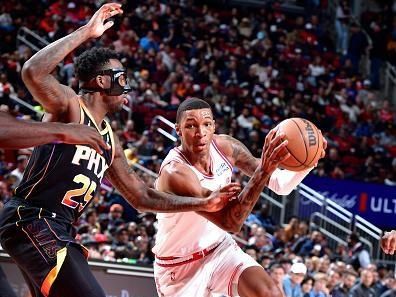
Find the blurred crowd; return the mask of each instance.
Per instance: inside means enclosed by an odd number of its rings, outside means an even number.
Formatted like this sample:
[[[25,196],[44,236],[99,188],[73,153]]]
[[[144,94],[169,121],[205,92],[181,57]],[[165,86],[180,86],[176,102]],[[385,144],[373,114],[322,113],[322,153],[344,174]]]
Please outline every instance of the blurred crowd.
[[[59,80],[77,90],[78,82],[73,75],[73,61],[84,49],[94,46],[111,47],[119,53],[134,88],[128,96],[130,112],[123,111],[111,117],[111,126],[120,139],[131,166],[137,164],[156,172],[174,142],[157,131],[159,127],[174,135],[157,117],[162,116],[173,122],[180,102],[191,96],[202,98],[210,103],[214,111],[217,132],[233,136],[245,143],[255,156],[260,156],[265,136],[280,120],[292,117],[304,117],[317,124],[328,141],[328,154],[312,172],[317,175],[341,179],[345,178],[396,186],[396,113],[389,99],[381,96],[380,70],[387,58],[395,63],[396,49],[396,20],[391,9],[384,8],[384,14],[363,13],[365,31],[352,19],[348,1],[339,1],[334,18],[328,15],[327,1],[297,1],[305,4],[304,14],[292,14],[283,10],[282,1],[268,1],[269,5],[253,9],[238,7],[227,8],[195,3],[191,0],[149,1],[123,1],[124,16],[115,19],[115,25],[98,40],[90,40],[65,59],[53,73]],[[328,249],[325,236],[318,231],[308,232],[308,224],[293,217],[286,227],[277,226],[272,219],[267,205],[259,203],[239,236],[244,249],[265,267],[288,296],[395,296],[396,283],[390,270],[386,266],[375,267],[356,234],[351,237],[348,247],[340,246],[335,250]],[[21,65],[35,52],[16,39],[18,29],[24,26],[50,42],[62,37],[84,24],[103,1],[83,0],[79,1],[9,0],[0,6],[0,109],[18,117],[38,119],[37,115],[9,98],[15,96],[33,105],[37,105],[20,80]],[[153,261],[152,247],[156,228],[155,216],[149,213],[139,214],[125,203],[106,183],[76,227],[78,240],[89,248],[91,258],[149,264]],[[16,152],[0,151],[0,204],[10,198],[22,175],[28,159],[29,149]],[[152,185],[155,177],[148,172],[138,171],[147,184]],[[369,69],[365,68],[364,61],[367,57],[371,62]],[[243,176],[236,170],[235,179],[240,182]]]

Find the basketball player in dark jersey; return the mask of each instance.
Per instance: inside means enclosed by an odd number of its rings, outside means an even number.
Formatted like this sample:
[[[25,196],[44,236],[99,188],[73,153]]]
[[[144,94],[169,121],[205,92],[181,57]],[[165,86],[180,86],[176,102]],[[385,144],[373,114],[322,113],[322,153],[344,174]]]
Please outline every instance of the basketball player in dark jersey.
[[[18,120],[14,117],[4,112],[0,112],[0,148],[13,149],[19,149],[32,147],[43,144],[55,142],[59,143],[80,144],[87,144],[93,147],[98,153],[102,154],[102,150],[101,147],[106,147],[106,144],[96,129],[83,125],[77,124],[49,123],[45,123],[22,120]],[[6,277],[0,265],[0,296],[5,297],[16,297],[15,293],[6,278]]]
[[[208,197],[195,198],[177,196],[156,191],[147,187],[128,166],[122,148],[104,118],[109,113],[119,111],[126,100],[124,95],[131,90],[126,79],[126,72],[116,54],[110,50],[94,48],[82,54],[75,63],[76,74],[80,81],[81,95],[77,95],[72,89],[59,83],[51,74],[54,69],[68,54],[85,41],[91,38],[96,38],[113,25],[108,19],[122,12],[120,4],[110,3],[102,6],[92,17],[88,23],[65,37],[54,42],[38,52],[26,62],[22,70],[22,77],[27,87],[36,100],[40,102],[47,112],[43,120],[52,122],[79,123],[96,128],[105,142],[112,147],[108,150],[103,150],[103,155],[98,154],[92,147],[84,145],[54,144],[41,145],[35,149],[24,174],[23,180],[15,191],[15,195],[5,206],[0,217],[0,242],[19,267],[28,283],[33,296],[90,297],[105,297],[104,292],[89,269],[86,259],[87,254],[84,248],[75,242],[72,224],[81,214],[97,192],[104,175],[109,180],[130,204],[141,211],[179,212],[184,211],[219,211],[232,198],[240,192],[240,186],[233,184],[211,193]]]

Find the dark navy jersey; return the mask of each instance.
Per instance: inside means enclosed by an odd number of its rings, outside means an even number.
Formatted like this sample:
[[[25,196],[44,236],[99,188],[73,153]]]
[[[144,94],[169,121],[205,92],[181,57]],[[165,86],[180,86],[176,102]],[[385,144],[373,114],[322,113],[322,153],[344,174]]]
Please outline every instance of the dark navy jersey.
[[[35,148],[24,173],[23,179],[15,191],[16,196],[25,199],[26,203],[32,206],[41,208],[54,213],[71,222],[75,221],[81,214],[90,201],[97,193],[105,173],[111,164],[114,157],[114,141],[112,129],[107,121],[103,121],[102,127],[97,127],[92,117],[82,101],[80,101],[80,123],[96,128],[102,136],[105,142],[111,146],[110,150],[103,149],[103,155],[101,155],[92,148],[86,145],[54,144],[46,144]]]

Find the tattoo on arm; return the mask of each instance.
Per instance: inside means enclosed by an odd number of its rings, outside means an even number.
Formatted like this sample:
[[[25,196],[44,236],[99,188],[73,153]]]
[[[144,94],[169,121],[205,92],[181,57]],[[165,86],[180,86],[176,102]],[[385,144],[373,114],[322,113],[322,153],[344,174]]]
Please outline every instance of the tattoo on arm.
[[[257,202],[263,189],[267,185],[270,175],[265,173],[256,171],[253,176],[240,194],[238,198],[230,208],[223,217],[224,224],[228,225],[232,225],[236,226],[238,232],[242,227],[244,222],[250,213]]]
[[[231,201],[221,210],[214,213],[201,212],[199,213],[220,227],[227,231],[236,233],[239,232],[242,227],[244,222],[258,200],[263,189],[267,185],[270,175],[258,169],[257,169],[237,199]]]
[[[82,43],[89,37],[87,28],[82,27],[70,34],[48,45],[33,56],[25,63],[21,72],[23,81],[34,98],[41,103],[47,112],[57,114],[65,112],[68,107],[68,100],[77,94],[69,87],[60,84],[51,74],[51,73],[60,62],[73,50]]]
[[[254,157],[246,146],[240,141],[230,136],[224,134],[224,138],[231,144],[232,152],[232,157],[235,163],[235,166],[242,170],[243,173],[249,176],[252,176],[256,169],[260,161],[260,159]]]
[[[140,211],[165,212],[201,211],[206,209],[208,199],[172,195],[154,190],[150,188],[140,179],[136,173],[128,164],[123,154],[121,157],[120,153],[123,153],[122,149],[117,145],[116,157],[111,166],[107,171],[107,176],[112,184],[131,205]]]

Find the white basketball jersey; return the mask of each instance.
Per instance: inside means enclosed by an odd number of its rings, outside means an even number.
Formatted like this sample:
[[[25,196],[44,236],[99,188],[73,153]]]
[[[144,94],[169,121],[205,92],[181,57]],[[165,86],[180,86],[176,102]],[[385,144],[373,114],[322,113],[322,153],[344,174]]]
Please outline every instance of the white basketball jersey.
[[[153,253],[159,257],[183,257],[202,250],[224,239],[228,234],[227,232],[218,227],[207,219],[194,212],[185,212],[181,213],[157,213],[158,225],[158,231],[156,237],[156,243],[153,249]],[[230,183],[232,175],[232,165],[221,152],[213,140],[210,146],[210,159],[213,176],[208,176],[200,172],[193,166],[190,163],[180,150],[179,148],[172,149],[162,163],[160,171],[171,162],[177,162],[182,163],[190,167],[197,176],[200,182],[202,187],[206,188],[213,191]]]

